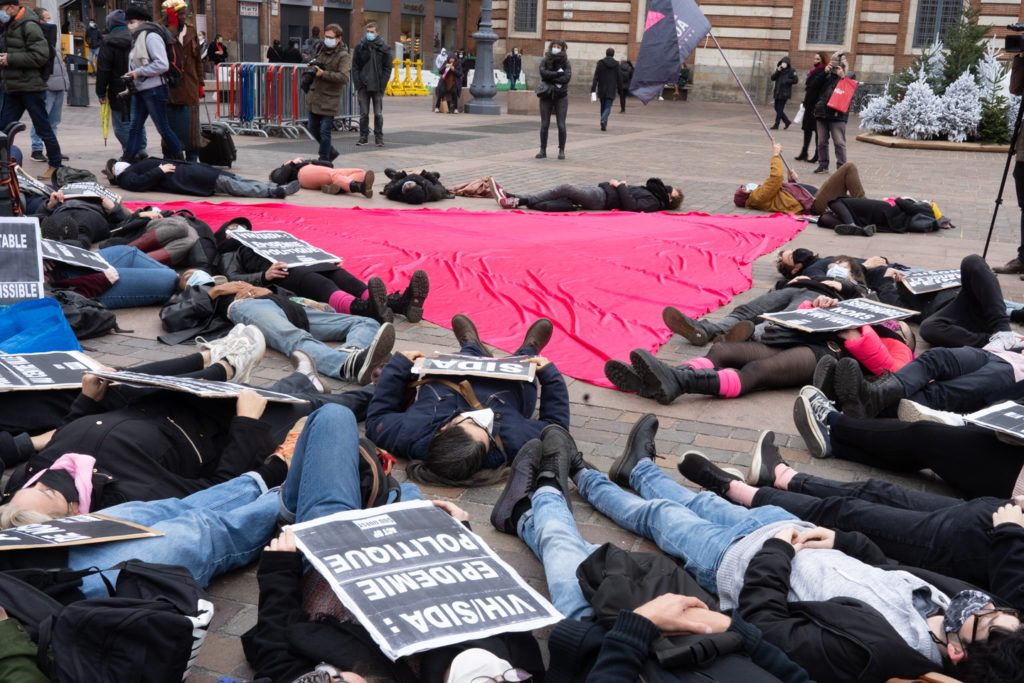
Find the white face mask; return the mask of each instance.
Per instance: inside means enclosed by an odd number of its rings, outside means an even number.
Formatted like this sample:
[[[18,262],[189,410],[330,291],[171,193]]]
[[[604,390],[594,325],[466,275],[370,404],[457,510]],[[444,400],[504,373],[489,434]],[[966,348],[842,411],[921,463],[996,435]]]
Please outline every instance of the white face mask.
[[[337,47],[337,39],[333,38],[325,38],[323,42],[325,47],[331,49]]]
[[[517,55],[519,54],[518,50],[514,50],[513,53],[513,55]]]
[[[0,24],[4,24],[8,23],[11,19],[11,15],[7,14],[7,12],[0,8]]]
[[[557,55],[561,53],[561,48],[557,47],[551,47],[551,52],[553,55]]]
[[[849,277],[850,271],[848,267],[841,264],[836,263],[829,266],[826,273],[826,277],[833,278],[838,278],[845,279]]]
[[[461,413],[460,417],[469,419],[483,429],[490,435],[492,432],[494,420],[494,413],[492,409],[488,408],[484,409]]]

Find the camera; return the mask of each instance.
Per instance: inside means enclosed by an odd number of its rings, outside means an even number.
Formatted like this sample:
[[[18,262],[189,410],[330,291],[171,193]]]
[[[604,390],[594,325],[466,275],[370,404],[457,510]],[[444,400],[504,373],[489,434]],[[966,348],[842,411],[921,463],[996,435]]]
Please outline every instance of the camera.
[[[318,67],[322,69],[324,65],[321,61],[314,59],[306,64],[306,69],[301,77],[300,87],[304,92],[308,93],[315,79]]]
[[[1010,31],[1017,32],[1018,35],[1009,34],[1005,36],[1005,41],[1004,50],[1008,53],[1019,53],[1024,52],[1024,35],[1019,35],[1020,33],[1024,32],[1024,22],[1019,22],[1005,27]]]

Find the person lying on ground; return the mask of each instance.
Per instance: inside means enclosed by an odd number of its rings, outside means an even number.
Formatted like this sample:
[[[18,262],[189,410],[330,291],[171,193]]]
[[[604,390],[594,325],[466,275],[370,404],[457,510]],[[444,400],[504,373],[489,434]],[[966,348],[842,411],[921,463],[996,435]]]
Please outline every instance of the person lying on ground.
[[[216,249],[213,232],[208,224],[197,218],[189,209],[163,210],[150,206],[138,209],[111,231],[111,236],[101,245],[105,247],[120,245],[136,247],[158,262],[177,268],[194,267],[208,269],[214,265]]]
[[[393,680],[470,681],[460,675],[468,659],[476,662],[475,674],[499,676],[514,666],[538,677],[544,673],[543,659],[536,641],[530,633],[506,633],[479,640],[469,641],[424,652],[419,657],[419,678],[413,676],[404,660],[388,661],[359,624],[346,621],[310,618],[303,608],[303,555],[297,551],[291,528],[287,528],[262,551],[257,576],[260,588],[257,624],[242,636],[243,649],[257,676],[274,681],[295,681],[306,673],[331,667],[347,681],[363,681],[353,669],[368,674],[368,669],[388,672]],[[365,507],[360,486],[358,449],[362,446],[355,422],[338,407],[325,407],[310,416],[297,443],[293,462],[305,463],[294,521],[300,522],[336,513]],[[434,504],[468,527],[468,514],[451,502],[434,500]],[[414,483],[401,484],[401,500],[423,499],[421,493]]]
[[[1020,648],[1020,622],[1015,613],[993,612],[995,600],[970,584],[919,569],[881,568],[890,562],[878,547],[862,534],[830,530],[802,520],[774,505],[745,509],[719,496],[736,479],[693,450],[684,456],[678,467],[684,477],[709,489],[699,494],[679,485],[654,463],[657,417],[647,414],[633,427],[622,455],[613,464],[607,477],[594,469],[582,469],[574,480],[582,498],[627,530],[653,540],[669,554],[680,559],[705,589],[717,594],[723,609],[734,609],[746,621],[762,630],[765,640],[780,648],[816,681],[854,681],[911,678],[942,668],[954,669],[961,680],[995,680],[970,676],[961,668],[967,661],[978,667],[996,655],[981,644],[992,634],[992,649]],[[1009,681],[1019,675],[1017,671],[994,679]],[[639,496],[623,490],[619,485],[631,487]]]
[[[898,412],[901,421],[851,417],[840,413],[824,394],[812,385],[801,389],[794,405],[794,422],[811,455],[817,458],[834,457],[896,472],[915,472],[928,468],[967,498],[986,496],[1006,497],[1024,495],[1024,444],[992,430],[965,423],[959,414],[936,411],[906,399],[900,402]]]
[[[795,682],[808,680],[807,675],[774,646],[763,641],[760,631],[735,614],[730,617],[718,612],[715,598],[669,558],[649,553],[626,552],[611,545],[597,546],[582,539],[573,516],[568,483],[588,467],[569,433],[561,426],[548,426],[539,437],[524,444],[512,464],[509,479],[494,506],[490,520],[497,530],[520,537],[544,565],[545,578],[555,608],[567,618],[554,626],[549,639],[550,664],[546,680],[584,681],[619,681],[643,679],[692,681],[696,679],[781,681]],[[715,649],[710,643],[719,642],[721,633],[740,641],[696,667],[692,654]],[[681,649],[673,664],[660,662],[662,652]]]
[[[288,356],[300,349],[312,358],[319,372],[331,377],[364,385],[369,384],[374,370],[388,360],[394,343],[395,333],[392,323],[380,324],[370,318],[335,312],[324,304],[292,296],[284,290],[259,287],[247,282],[231,281],[217,286],[212,276],[201,270],[187,270],[178,278],[183,290],[162,308],[160,314],[164,328],[173,334],[160,337],[167,343],[180,343],[202,333],[216,336],[229,324],[253,325],[261,331],[270,347]],[[326,341],[345,342],[342,346],[331,348]]]
[[[537,193],[517,195],[506,192],[493,178],[488,178],[492,194],[502,209],[526,208],[550,212],[567,212],[579,209],[590,210],[616,210],[634,212],[656,212],[679,209],[685,196],[681,190],[665,184],[658,178],[649,178],[643,186],[631,186],[614,178],[595,186],[579,186],[564,184]]]
[[[1010,321],[1003,295],[996,275],[982,258],[975,253],[963,258],[960,266],[961,278],[961,287],[950,290],[942,299],[950,301],[924,320],[920,326],[920,336],[931,345],[937,347],[984,347],[990,343],[1001,343],[1006,350],[1017,344],[1010,327]]]
[[[413,362],[424,354],[417,351],[405,351],[394,355],[381,374],[367,417],[366,434],[376,445],[397,456],[412,460],[406,471],[409,476],[429,483],[496,482],[523,444],[539,435],[546,425],[557,424],[567,427],[569,423],[569,400],[565,380],[554,364],[539,355],[550,339],[553,329],[552,321],[542,318],[531,325],[515,355],[528,355],[537,366],[536,380],[531,382],[471,376],[438,378],[427,377],[419,382],[415,400],[409,405],[407,395],[414,379]],[[491,355],[484,348],[476,327],[468,317],[459,313],[452,320],[452,328],[463,355],[487,358]],[[538,382],[540,391],[539,418],[531,419],[537,406]]]
[[[108,160],[104,173],[112,184],[134,192],[149,192],[154,191],[195,196],[210,196],[217,194],[245,197],[262,197],[283,199],[301,189],[299,182],[295,181],[282,185],[243,178],[232,173],[201,162],[161,159],[150,157],[131,164],[124,161]]]
[[[380,192],[390,200],[414,205],[441,200],[455,196],[439,181],[440,173],[424,170],[417,174],[391,168],[385,168],[385,174],[390,180]]]
[[[105,271],[98,271],[68,266],[61,262],[44,259],[45,279],[53,289],[68,289],[98,302],[111,309],[158,305],[167,301],[175,291],[178,275],[174,270],[158,262],[135,247],[123,245],[103,248],[96,252],[111,265]]]
[[[328,263],[288,267],[284,262],[272,262],[231,237],[235,230],[252,230],[252,223],[246,218],[240,216],[225,222],[215,233],[218,256],[217,262],[219,269],[229,280],[249,282],[261,286],[272,283],[309,299],[328,304],[337,312],[369,317],[379,322],[393,322],[394,312],[403,315],[412,323],[422,320],[424,302],[429,292],[429,278],[423,270],[415,270],[404,290],[388,294],[385,283],[377,276],[363,282],[337,264]]]
[[[894,197],[881,200],[851,197],[840,197],[828,203],[828,209],[820,215],[818,223],[819,227],[832,229],[838,234],[854,234],[867,235],[877,232],[904,233],[911,232],[920,233],[948,229],[955,227],[948,217],[937,216],[937,210],[932,202],[921,202],[909,197]]]
[[[979,497],[968,501],[906,488],[893,483],[872,479],[856,482],[838,482],[797,472],[782,459],[774,442],[774,432],[768,431],[762,433],[755,447],[747,480],[734,479],[716,490],[731,501],[748,507],[775,506],[782,508],[813,524],[864,534],[876,544],[887,557],[902,564],[924,569],[975,584],[1015,609],[1024,609],[1024,495],[1013,498]]]
[[[93,244],[101,242],[110,236],[110,231],[131,215],[121,202],[116,202],[106,197],[78,197],[65,199],[62,191],[58,190],[51,193],[45,204],[42,205],[36,214],[42,222],[48,218],[72,219],[78,230],[74,238],[76,245],[89,250]]]
[[[373,196],[374,171],[353,168],[345,169],[336,169],[330,161],[316,160],[308,160],[298,157],[287,162],[270,173],[270,181],[282,185],[298,180],[302,188],[319,190],[326,194],[359,193],[368,198]]]

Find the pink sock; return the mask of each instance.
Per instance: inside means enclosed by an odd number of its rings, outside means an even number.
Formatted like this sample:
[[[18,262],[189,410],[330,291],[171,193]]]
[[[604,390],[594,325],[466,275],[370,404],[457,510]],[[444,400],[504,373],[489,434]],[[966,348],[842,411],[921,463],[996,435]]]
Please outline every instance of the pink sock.
[[[699,357],[685,362],[681,365],[687,365],[694,369],[709,369],[713,368],[713,363],[706,357]]]
[[[754,496],[758,489],[743,482],[738,480],[733,480],[729,485],[727,496],[730,500],[745,507],[751,507]]]
[[[783,490],[788,490],[788,485],[792,479],[797,473],[797,471],[788,465],[780,462],[775,469],[775,488]]]
[[[359,298],[365,300],[367,300],[369,296],[369,288],[367,287],[360,296]]]
[[[725,369],[718,371],[720,385],[719,394],[724,397],[735,397],[741,394],[741,386],[738,374],[735,369]]]
[[[328,303],[337,313],[351,313],[350,308],[351,304],[356,298],[340,289],[331,295]]]

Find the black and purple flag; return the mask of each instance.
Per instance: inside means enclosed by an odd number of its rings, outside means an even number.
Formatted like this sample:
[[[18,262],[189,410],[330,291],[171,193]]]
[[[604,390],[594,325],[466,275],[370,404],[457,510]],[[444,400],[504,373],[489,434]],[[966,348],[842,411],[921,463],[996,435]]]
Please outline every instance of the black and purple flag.
[[[646,16],[644,34],[630,88],[631,92],[645,104],[658,95],[666,83],[675,83],[681,66],[712,27],[693,0],[650,0]]]

